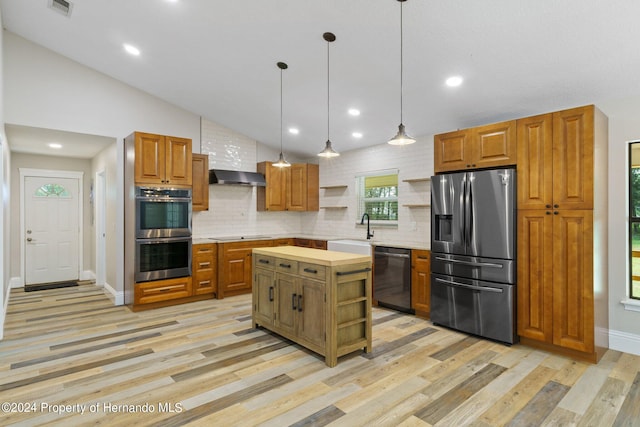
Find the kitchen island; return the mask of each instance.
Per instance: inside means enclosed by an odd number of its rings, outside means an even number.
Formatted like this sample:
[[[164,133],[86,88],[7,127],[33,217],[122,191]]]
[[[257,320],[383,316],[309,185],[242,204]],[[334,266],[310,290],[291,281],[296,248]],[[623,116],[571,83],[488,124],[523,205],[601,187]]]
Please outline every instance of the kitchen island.
[[[253,249],[252,321],[255,327],[264,327],[325,357],[326,366],[335,367],[338,357],[361,349],[370,353],[372,340],[371,299],[371,270],[372,260],[370,256],[291,246],[274,247]]]

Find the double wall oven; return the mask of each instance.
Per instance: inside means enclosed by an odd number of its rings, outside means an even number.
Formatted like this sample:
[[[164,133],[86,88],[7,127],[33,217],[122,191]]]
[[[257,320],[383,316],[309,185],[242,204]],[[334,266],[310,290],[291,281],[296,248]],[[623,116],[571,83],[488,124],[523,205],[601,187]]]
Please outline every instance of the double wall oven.
[[[139,282],[189,276],[191,275],[192,232],[192,210],[191,189],[136,187],[135,192],[135,281]]]

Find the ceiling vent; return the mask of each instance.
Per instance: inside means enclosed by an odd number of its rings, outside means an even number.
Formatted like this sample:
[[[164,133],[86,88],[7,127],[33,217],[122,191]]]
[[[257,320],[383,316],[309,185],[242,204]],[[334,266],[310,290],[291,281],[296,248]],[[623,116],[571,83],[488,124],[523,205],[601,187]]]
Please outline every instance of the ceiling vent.
[[[73,3],[65,0],[48,0],[48,7],[57,12],[67,17],[70,17],[73,7]]]

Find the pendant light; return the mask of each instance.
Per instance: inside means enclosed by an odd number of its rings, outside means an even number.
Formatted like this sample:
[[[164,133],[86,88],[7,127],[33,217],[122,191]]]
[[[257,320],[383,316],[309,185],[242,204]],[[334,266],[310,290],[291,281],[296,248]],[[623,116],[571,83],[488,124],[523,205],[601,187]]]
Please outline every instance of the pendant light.
[[[327,139],[325,148],[318,154],[318,156],[328,158],[339,156],[340,154],[333,149],[329,136],[330,123],[329,116],[329,101],[330,97],[329,72],[329,44],[337,39],[334,34],[330,32],[323,33],[324,40],[327,41]]]
[[[402,3],[407,0],[397,0],[400,4],[400,123],[398,132],[388,143],[392,145],[406,145],[414,143],[415,139],[406,134],[403,122],[403,26]]]
[[[283,70],[287,69],[288,65],[283,62],[278,62],[277,65],[280,70],[280,149],[279,160],[275,163],[273,163],[273,166],[281,168],[289,167],[292,165],[284,158],[283,151],[283,101],[282,76]]]

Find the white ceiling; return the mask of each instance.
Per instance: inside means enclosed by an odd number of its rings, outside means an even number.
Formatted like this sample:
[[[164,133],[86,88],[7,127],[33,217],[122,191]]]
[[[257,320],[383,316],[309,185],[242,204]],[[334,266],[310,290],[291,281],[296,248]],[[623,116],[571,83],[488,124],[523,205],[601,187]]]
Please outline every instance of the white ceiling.
[[[322,39],[323,32],[332,31],[338,39],[330,45],[330,137],[336,150],[341,151],[382,143],[395,134],[400,120],[400,2],[393,0],[176,0],[76,0],[70,19],[47,8],[47,0],[0,0],[4,28],[72,59],[273,147],[280,146],[280,72],[275,63],[281,60],[289,64],[284,74],[284,126],[300,128],[300,135],[284,134],[284,151],[303,156],[317,154],[327,140],[327,43]],[[640,0],[538,0],[534,1],[494,0],[409,0],[404,3],[404,121],[409,135],[420,136],[613,99],[640,96],[640,24]],[[445,86],[444,80],[453,74],[464,77],[463,86],[453,89]],[[126,41],[141,49],[140,57],[129,56],[121,47]],[[347,115],[350,106],[362,110],[359,118]],[[359,141],[350,136],[355,130],[365,135]]]

